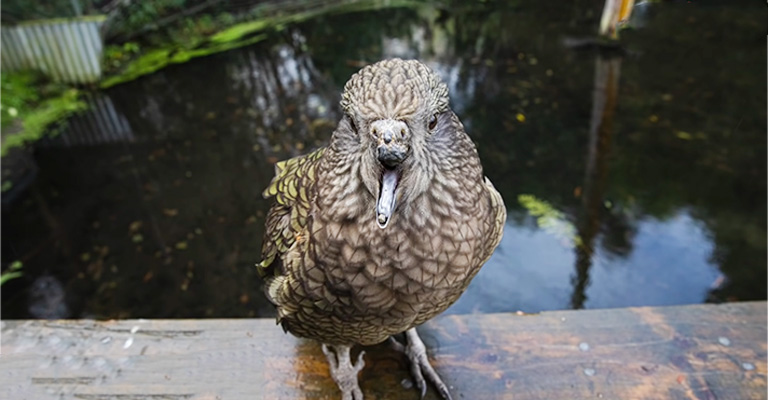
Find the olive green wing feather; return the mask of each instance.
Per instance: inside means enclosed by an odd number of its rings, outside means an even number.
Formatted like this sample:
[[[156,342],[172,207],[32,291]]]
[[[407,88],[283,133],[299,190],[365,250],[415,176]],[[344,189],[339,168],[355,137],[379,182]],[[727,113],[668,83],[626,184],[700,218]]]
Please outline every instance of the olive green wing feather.
[[[296,281],[291,278],[297,258],[297,251],[301,252],[301,243],[307,243],[306,238],[302,240],[302,236],[308,236],[309,217],[314,199],[318,168],[326,148],[321,148],[311,153],[276,163],[275,168],[275,176],[262,194],[266,199],[274,196],[275,200],[267,215],[265,232],[262,249],[262,261],[256,265],[260,276],[264,279],[264,292],[269,301],[277,306],[277,323],[283,322],[283,328],[287,329],[284,318],[296,311],[297,303],[290,298],[287,288],[295,285]]]
[[[259,273],[262,277],[273,277],[281,275],[282,257],[293,245],[306,227],[316,180],[316,171],[325,149],[321,148],[311,153],[279,162],[275,164],[275,176],[263,193],[264,198],[275,197],[275,202],[267,214],[266,227],[262,249],[262,260],[257,266]]]
[[[317,166],[326,148],[321,148],[308,154],[278,162],[275,166],[275,176],[263,193],[264,198],[275,197],[275,202],[267,215],[266,228],[261,253],[262,260],[257,266],[262,277],[270,275],[278,275],[282,272],[279,267],[281,263],[280,259],[291,247],[307,225],[307,218],[312,205],[312,195],[315,186]]]

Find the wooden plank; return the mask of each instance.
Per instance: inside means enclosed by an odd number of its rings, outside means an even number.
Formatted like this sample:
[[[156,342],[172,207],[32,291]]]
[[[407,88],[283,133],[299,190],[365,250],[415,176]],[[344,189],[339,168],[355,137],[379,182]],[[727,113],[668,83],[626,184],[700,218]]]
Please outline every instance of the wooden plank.
[[[447,316],[428,323],[420,329],[436,367],[457,399],[766,399],[766,302],[728,304],[550,312],[534,315],[498,314]],[[313,399],[338,398],[338,392],[328,374],[327,364],[317,344],[286,335],[271,320],[234,319],[224,320],[3,321],[0,372],[0,398],[14,399],[158,400],[163,399]],[[382,345],[366,349],[366,367],[359,378],[367,399],[418,399],[417,390],[406,388],[409,378],[404,357]],[[432,390],[426,398],[436,398]]]

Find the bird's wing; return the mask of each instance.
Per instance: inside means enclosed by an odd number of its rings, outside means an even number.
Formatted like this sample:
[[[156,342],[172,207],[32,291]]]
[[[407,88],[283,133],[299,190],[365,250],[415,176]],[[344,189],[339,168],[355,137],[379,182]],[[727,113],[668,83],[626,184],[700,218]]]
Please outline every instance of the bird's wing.
[[[275,202],[267,215],[266,228],[262,249],[262,260],[257,266],[261,277],[274,277],[281,274],[282,257],[293,245],[306,228],[308,215],[310,211],[316,176],[317,166],[326,148],[321,148],[308,154],[279,162],[275,164],[275,176],[263,193],[264,198],[275,197]]]
[[[486,249],[485,259],[481,265],[485,263],[490,257],[500,242],[503,234],[503,228],[506,221],[507,212],[501,194],[497,191],[489,179],[485,176],[485,185],[489,194],[491,209],[491,213],[490,230],[488,233],[488,241]]]

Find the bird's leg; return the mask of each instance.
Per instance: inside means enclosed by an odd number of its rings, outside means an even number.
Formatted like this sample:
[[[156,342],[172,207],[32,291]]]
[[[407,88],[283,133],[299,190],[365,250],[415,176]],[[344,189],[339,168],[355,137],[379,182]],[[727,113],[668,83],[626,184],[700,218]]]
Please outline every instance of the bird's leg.
[[[357,374],[363,369],[364,365],[363,357],[365,352],[361,350],[356,364],[352,364],[350,357],[351,346],[341,345],[330,345],[322,344],[322,352],[326,355],[330,368],[330,373],[342,393],[342,400],[363,400],[363,395],[358,383]]]
[[[434,385],[444,400],[451,400],[452,398],[447,387],[431,365],[427,357],[426,348],[423,342],[420,338],[415,328],[410,328],[405,333],[407,344],[405,346],[393,337],[390,337],[389,343],[392,348],[405,354],[408,358],[410,362],[410,370],[417,387],[420,390],[422,399],[426,393],[426,385],[425,378]]]

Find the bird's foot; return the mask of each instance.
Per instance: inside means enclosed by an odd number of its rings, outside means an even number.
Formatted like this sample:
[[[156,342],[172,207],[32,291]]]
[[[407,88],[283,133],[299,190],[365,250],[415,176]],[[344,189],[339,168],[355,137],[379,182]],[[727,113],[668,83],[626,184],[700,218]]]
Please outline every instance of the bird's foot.
[[[389,341],[392,348],[405,354],[408,358],[410,362],[410,370],[417,387],[420,391],[422,399],[425,396],[427,387],[426,380],[432,383],[438,391],[442,399],[447,400],[453,400],[447,386],[439,376],[429,362],[426,352],[426,348],[423,342],[420,338],[415,328],[411,328],[405,332],[407,343],[405,346],[392,337],[390,337]]]
[[[342,400],[363,400],[363,395],[358,383],[357,374],[363,369],[364,365],[363,357],[365,352],[361,351],[358,357],[356,364],[352,364],[350,357],[351,346],[331,345],[322,344],[322,351],[326,356],[329,363],[331,376],[337,384],[342,394]]]

